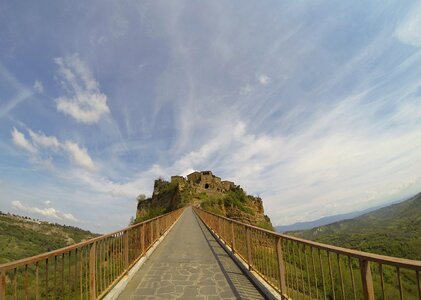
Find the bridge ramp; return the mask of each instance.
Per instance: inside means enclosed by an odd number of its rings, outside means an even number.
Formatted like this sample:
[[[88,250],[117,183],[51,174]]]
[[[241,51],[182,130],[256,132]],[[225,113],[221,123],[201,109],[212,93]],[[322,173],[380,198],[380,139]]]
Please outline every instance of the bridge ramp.
[[[266,299],[262,295],[228,255],[215,239],[206,227],[194,213],[191,208],[187,208],[178,222],[156,250],[128,284],[118,299],[120,300],[151,299],[260,299]]]

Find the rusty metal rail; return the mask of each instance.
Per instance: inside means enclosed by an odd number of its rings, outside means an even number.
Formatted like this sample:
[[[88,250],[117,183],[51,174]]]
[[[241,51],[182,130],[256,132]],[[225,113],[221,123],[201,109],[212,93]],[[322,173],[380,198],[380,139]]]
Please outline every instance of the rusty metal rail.
[[[0,265],[0,300],[11,299],[101,299],[128,271],[169,228],[182,214],[183,208],[169,213],[123,229],[67,247],[46,253]]]
[[[283,299],[364,299],[368,300],[381,299],[421,299],[421,285],[420,281],[421,261],[417,261],[385,256],[323,244],[269,231],[195,208],[194,210],[202,220],[237,255],[268,284],[280,293]]]

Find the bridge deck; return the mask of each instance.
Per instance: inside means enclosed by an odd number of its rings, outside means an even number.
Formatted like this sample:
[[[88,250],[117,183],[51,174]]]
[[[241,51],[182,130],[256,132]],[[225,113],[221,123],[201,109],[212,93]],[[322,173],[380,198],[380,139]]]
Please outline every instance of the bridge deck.
[[[262,295],[236,265],[190,208],[188,207],[178,222],[149,259],[135,275],[118,299],[212,299],[265,299]]]

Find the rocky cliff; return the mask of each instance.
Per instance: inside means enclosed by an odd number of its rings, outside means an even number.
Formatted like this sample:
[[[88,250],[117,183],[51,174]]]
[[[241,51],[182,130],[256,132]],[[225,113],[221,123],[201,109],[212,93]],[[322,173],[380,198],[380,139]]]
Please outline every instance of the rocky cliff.
[[[186,177],[180,176],[172,176],[170,181],[166,181],[162,178],[155,180],[152,197],[148,198],[142,195],[138,197],[138,203],[136,217],[136,223],[176,209],[180,207],[191,205],[198,206],[206,210],[246,223],[272,230],[273,228],[269,217],[265,215],[262,200],[262,198],[249,195],[239,186],[230,181],[222,180],[210,171],[203,171],[199,172],[193,172]]]

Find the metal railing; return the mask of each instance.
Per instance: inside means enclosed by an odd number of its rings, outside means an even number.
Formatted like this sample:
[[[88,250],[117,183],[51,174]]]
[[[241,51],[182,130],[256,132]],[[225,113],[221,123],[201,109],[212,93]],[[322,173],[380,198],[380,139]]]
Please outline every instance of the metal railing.
[[[283,299],[364,299],[368,300],[379,299],[421,299],[421,285],[420,281],[421,261],[396,258],[322,244],[266,230],[195,208],[194,210],[206,225],[237,255],[268,284],[281,294]]]
[[[100,299],[107,293],[170,227],[182,214],[183,208],[169,213],[123,229],[67,247],[46,253],[0,265],[0,300],[9,299]]]

